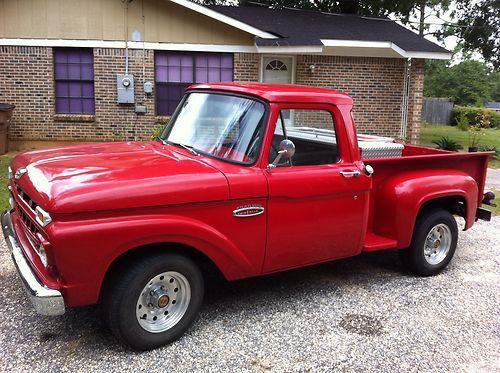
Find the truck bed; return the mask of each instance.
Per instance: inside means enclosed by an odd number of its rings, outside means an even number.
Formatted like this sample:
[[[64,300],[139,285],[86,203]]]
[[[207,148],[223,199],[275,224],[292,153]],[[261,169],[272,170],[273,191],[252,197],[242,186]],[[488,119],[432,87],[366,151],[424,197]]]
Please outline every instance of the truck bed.
[[[405,144],[401,157],[395,157],[363,159],[364,164],[373,166],[374,170],[372,177],[372,188],[370,192],[370,207],[367,233],[363,250],[372,251],[390,247],[394,247],[394,240],[385,237],[377,232],[377,226],[374,222],[380,221],[378,214],[390,213],[386,207],[377,202],[382,199],[378,196],[383,190],[385,182],[397,174],[412,172],[423,176],[433,171],[444,174],[456,171],[465,173],[473,178],[477,184],[478,192],[477,207],[480,207],[484,191],[488,160],[493,152],[459,153],[421,146]]]

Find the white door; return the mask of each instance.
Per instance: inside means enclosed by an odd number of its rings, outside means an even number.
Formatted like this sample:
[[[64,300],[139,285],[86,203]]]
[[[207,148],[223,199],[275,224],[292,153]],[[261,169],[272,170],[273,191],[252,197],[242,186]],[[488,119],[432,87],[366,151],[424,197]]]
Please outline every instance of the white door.
[[[292,83],[293,65],[293,57],[278,57],[263,57],[263,82],[273,83],[288,84]],[[293,127],[293,110],[283,110],[282,112],[283,118],[285,122],[286,127]]]
[[[263,57],[263,82],[276,83],[283,83],[288,84],[292,83],[293,63],[293,57]]]

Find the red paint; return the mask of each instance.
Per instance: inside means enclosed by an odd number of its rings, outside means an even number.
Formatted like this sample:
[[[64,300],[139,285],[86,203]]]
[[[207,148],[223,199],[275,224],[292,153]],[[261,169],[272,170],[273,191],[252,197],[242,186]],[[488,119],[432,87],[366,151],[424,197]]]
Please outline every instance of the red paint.
[[[97,302],[104,275],[113,261],[131,249],[154,243],[176,243],[194,247],[212,260],[229,280],[238,279],[358,254],[362,252],[408,246],[419,209],[429,200],[446,196],[459,196],[465,201],[467,210],[466,229],[471,226],[483,192],[488,153],[454,153],[406,144],[402,157],[361,161],[351,112],[353,100],[343,93],[315,87],[245,83],[220,83],[190,87],[197,90],[214,90],[254,96],[268,103],[269,111],[261,152],[255,165],[239,165],[202,155],[196,156],[184,149],[156,141],[93,144],[27,152],[19,155],[12,162],[13,173],[23,166],[29,171],[16,182],[36,203],[52,215],[53,222],[43,228],[36,223],[40,239],[46,242],[51,269],[44,269],[16,210],[12,214],[14,226],[27,257],[39,277],[49,286],[61,290],[69,307]],[[328,110],[334,116],[341,161],[335,164],[316,166],[282,167],[267,171],[269,149],[278,112],[283,107]],[[238,218],[231,215],[236,208],[249,205],[261,205],[266,213],[253,217]],[[371,177],[363,174],[364,163],[372,165],[376,171]],[[15,193],[17,209],[28,210],[24,201]],[[343,177],[340,171],[361,171],[358,177]],[[15,191],[16,184],[11,179],[10,186]]]

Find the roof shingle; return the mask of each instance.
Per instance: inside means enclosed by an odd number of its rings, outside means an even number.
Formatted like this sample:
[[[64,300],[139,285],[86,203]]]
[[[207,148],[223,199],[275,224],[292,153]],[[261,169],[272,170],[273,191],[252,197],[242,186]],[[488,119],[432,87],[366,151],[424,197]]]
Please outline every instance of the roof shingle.
[[[408,29],[385,17],[367,17],[342,14],[324,13],[316,11],[289,9],[273,9],[265,7],[247,6],[207,6],[211,9],[264,31],[278,35],[279,39],[270,39],[256,38],[257,46],[323,46],[321,39],[392,42],[406,51],[417,52],[426,52],[449,53],[446,49],[420,36]]]

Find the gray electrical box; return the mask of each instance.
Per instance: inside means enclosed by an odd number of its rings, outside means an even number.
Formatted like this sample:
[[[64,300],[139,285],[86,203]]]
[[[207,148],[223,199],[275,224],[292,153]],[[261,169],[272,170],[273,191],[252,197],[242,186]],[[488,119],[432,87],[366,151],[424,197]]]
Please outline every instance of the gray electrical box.
[[[117,74],[117,102],[120,104],[125,104],[134,103],[134,78],[132,74],[121,74],[123,75]]]
[[[153,83],[151,82],[145,82],[144,85],[144,93],[148,94],[152,94],[153,92]]]

